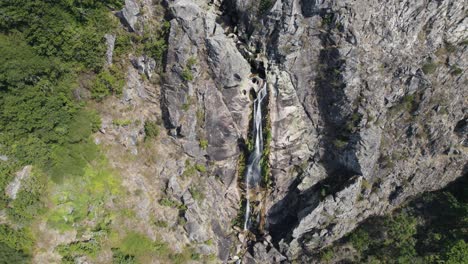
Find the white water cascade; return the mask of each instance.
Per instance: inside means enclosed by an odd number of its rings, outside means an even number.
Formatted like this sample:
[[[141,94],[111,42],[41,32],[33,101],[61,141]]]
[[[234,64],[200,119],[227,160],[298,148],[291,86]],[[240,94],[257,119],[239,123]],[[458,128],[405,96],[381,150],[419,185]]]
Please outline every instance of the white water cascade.
[[[244,230],[248,230],[250,225],[249,221],[250,217],[250,198],[249,189],[258,185],[261,179],[261,165],[260,163],[263,151],[263,146],[262,119],[262,103],[264,99],[267,95],[267,86],[265,82],[261,90],[257,92],[257,97],[254,102],[253,128],[254,130],[254,150],[250,155],[248,161],[247,168],[245,176],[246,192],[246,206],[245,215]]]

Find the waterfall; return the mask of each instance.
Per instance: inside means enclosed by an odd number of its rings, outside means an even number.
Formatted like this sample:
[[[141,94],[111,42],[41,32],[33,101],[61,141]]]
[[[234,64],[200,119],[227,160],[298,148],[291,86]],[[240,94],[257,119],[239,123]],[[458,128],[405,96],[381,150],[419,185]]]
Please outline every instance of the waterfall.
[[[257,92],[257,97],[254,103],[253,125],[254,133],[254,150],[250,155],[248,161],[247,168],[245,176],[246,192],[246,208],[245,215],[244,230],[249,230],[250,206],[250,199],[249,188],[257,186],[261,179],[261,167],[260,163],[263,151],[262,115],[262,103],[267,94],[267,86],[265,82],[261,90]]]

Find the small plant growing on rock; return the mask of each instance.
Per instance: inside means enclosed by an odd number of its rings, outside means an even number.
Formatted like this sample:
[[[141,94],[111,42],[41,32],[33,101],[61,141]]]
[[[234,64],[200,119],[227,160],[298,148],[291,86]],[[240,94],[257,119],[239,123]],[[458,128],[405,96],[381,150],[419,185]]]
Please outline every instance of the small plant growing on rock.
[[[422,71],[426,74],[431,74],[435,72],[438,66],[436,63],[431,60],[428,60],[422,67]]]
[[[347,141],[340,139],[335,139],[333,142],[333,143],[335,146],[336,147],[340,149],[341,149],[347,146],[348,142],[347,144]]]
[[[132,122],[131,120],[127,119],[116,119],[112,121],[113,125],[122,127],[129,126]]]
[[[156,123],[158,122],[146,120],[144,125],[145,137],[145,139],[149,139],[158,137],[160,130],[158,124]]]
[[[195,169],[200,172],[203,173],[205,173],[207,171],[206,167],[202,164],[195,164]]]
[[[199,202],[200,202],[205,199],[205,195],[200,187],[192,186],[194,187],[189,188],[189,191],[192,196],[193,199]]]
[[[208,146],[208,141],[205,139],[200,139],[199,144],[201,149],[206,150]]]
[[[464,71],[456,65],[453,65],[452,67],[451,65],[451,69],[450,73],[455,76],[455,75],[459,75]]]

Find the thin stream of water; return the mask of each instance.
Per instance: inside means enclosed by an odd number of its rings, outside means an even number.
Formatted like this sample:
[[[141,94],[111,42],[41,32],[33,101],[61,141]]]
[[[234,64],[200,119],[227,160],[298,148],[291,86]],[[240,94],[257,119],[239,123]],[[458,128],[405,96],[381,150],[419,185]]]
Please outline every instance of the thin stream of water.
[[[246,208],[245,215],[244,230],[248,230],[250,225],[250,215],[251,211],[250,204],[250,198],[249,189],[258,185],[261,179],[261,165],[260,163],[264,147],[263,144],[262,121],[262,103],[264,99],[267,95],[267,86],[265,82],[261,90],[258,92],[257,97],[254,102],[253,128],[254,130],[254,150],[250,155],[248,160],[247,169],[245,177],[246,191]]]

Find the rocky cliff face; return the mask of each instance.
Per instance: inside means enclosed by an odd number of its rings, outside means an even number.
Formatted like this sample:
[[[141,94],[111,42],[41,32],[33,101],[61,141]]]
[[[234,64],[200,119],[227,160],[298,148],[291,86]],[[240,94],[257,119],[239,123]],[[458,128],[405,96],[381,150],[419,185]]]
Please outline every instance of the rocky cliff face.
[[[177,172],[184,169],[169,169],[167,192],[187,205],[185,228],[191,240],[203,241],[213,236],[218,247],[218,256],[223,262],[243,252],[236,235],[232,236],[231,220],[243,211],[239,206],[243,195],[239,184],[239,160],[249,139],[253,97],[262,78],[268,83],[269,94],[267,130],[271,133],[268,160],[270,185],[260,205],[264,220],[257,241],[244,256],[245,261],[274,262],[282,260],[307,259],[307,254],[330,244],[343,236],[368,216],[386,213],[418,193],[441,188],[467,171],[467,82],[466,75],[468,27],[467,6],[463,1],[447,0],[352,1],[318,0],[227,0],[223,2],[203,0],[166,0],[170,29],[164,74],[160,90],[160,106],[166,129],[187,160],[206,164],[212,177],[203,182],[207,190],[207,201],[201,206],[194,202]],[[132,30],[137,31],[136,24],[145,22],[145,17],[132,17],[137,6],[131,1],[122,13]]]

